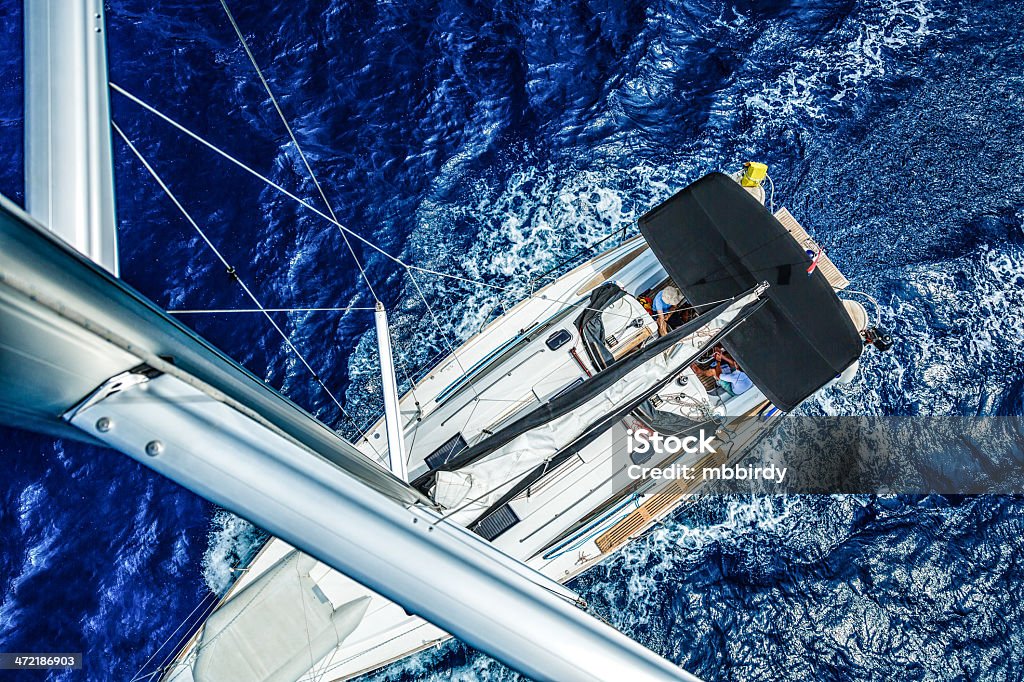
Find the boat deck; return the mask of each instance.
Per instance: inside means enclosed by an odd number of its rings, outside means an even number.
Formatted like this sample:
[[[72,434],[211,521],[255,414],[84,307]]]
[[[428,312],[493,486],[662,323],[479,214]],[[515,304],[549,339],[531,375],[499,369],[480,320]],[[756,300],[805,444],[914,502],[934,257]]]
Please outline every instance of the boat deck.
[[[400,409],[410,449],[409,471],[413,476],[431,467],[428,459],[455,436],[464,438],[463,446],[499,428],[518,413],[542,402],[595,369],[567,349],[580,350],[572,322],[585,295],[612,278],[633,296],[665,285],[669,277],[642,237],[634,237],[575,268],[511,308],[432,369],[401,401]],[[612,482],[630,462],[613,459],[613,452],[622,451],[625,435],[618,441],[609,434],[552,471],[523,495],[506,504],[519,516],[515,525],[492,541],[499,549],[562,583],[600,563],[699,493],[705,484],[700,475],[689,481],[667,480],[625,488]],[[316,667],[323,680],[344,680],[363,674],[448,638],[445,632],[323,565],[311,574],[328,599],[337,605],[364,593],[374,597],[361,625]],[[716,453],[687,459],[697,469],[737,464],[781,416],[756,387],[739,396],[724,396],[692,376],[691,385],[709,399],[717,417]],[[224,599],[228,599],[292,549],[283,542],[272,539]],[[357,445],[370,458],[386,455],[385,424],[381,418]],[[785,207],[774,213],[800,247],[819,248]],[[823,252],[817,267],[835,289],[843,289],[850,283]],[[643,326],[614,353],[623,356],[657,333]],[[571,346],[544,349],[544,341],[558,328],[574,333]],[[194,639],[178,661],[187,657]]]
[[[817,269],[821,271],[833,288],[837,290],[845,289],[850,283],[849,281],[815,241],[810,236],[800,223],[794,218],[787,208],[782,207],[773,214],[790,234],[798,244],[813,251],[820,251],[820,255]]]

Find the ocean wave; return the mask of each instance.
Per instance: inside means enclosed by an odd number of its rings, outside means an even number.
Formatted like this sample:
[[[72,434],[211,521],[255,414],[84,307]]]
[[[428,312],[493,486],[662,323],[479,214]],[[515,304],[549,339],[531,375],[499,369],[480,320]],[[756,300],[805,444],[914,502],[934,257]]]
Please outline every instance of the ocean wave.
[[[212,593],[219,595],[223,595],[238,577],[237,569],[246,563],[267,538],[265,533],[247,521],[224,510],[218,510],[211,519],[208,540],[208,547],[202,558],[202,573],[204,581]]]
[[[854,99],[869,82],[884,78],[899,60],[899,56],[923,43],[934,31],[929,27],[942,13],[924,0],[897,0],[892,2],[858,3],[849,14],[840,18],[838,26],[825,41],[807,45],[805,36],[783,25],[772,26],[764,36],[768,52],[776,55],[780,46],[792,53],[791,60],[771,60],[778,64],[793,64],[779,72],[773,73],[769,69],[760,90],[746,97],[745,106],[778,125],[825,123],[837,104]]]

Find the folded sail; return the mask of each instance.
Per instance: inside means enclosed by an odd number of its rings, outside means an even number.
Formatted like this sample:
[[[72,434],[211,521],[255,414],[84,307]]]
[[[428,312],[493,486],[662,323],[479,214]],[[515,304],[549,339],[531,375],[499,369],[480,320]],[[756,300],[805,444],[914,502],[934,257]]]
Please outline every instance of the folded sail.
[[[620,379],[703,327],[730,307],[732,301],[726,301],[710,311],[663,336],[648,343],[640,352],[621,358],[579,385],[546,402],[450,459],[435,471],[430,471],[416,479],[412,484],[421,491],[426,492],[432,489],[437,471],[452,471],[463,468],[486,457],[518,436],[549,423],[579,409],[590,400],[610,387]],[[590,305],[595,307],[599,303],[596,298],[603,295],[600,289],[592,294]]]
[[[477,461],[452,471],[436,471],[434,501],[449,509],[460,508],[451,518],[467,525],[505,496],[513,485],[525,475],[553,460],[563,449],[568,447],[623,406],[644,398],[653,386],[686,369],[707,338],[692,334],[699,329],[717,331],[727,327],[757,295],[750,294],[725,307],[724,312],[703,316],[697,326],[689,325],[679,331],[688,332],[685,337],[670,336],[677,341],[667,346],[654,346],[659,352],[649,358],[641,354],[645,361],[629,367],[625,373],[605,369],[611,379],[599,392],[581,391],[580,396],[586,399],[580,405],[549,420],[532,424],[532,428],[518,432],[504,444]],[[687,390],[704,392],[698,381],[687,384]]]

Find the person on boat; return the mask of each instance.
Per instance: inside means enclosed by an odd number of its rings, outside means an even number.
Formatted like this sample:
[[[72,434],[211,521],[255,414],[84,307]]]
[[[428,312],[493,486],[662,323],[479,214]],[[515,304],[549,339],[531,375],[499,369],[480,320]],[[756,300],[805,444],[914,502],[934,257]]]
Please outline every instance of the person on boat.
[[[744,393],[752,387],[752,382],[747,375],[743,372],[734,358],[721,346],[715,346],[710,367],[705,369],[694,363],[691,367],[692,371],[699,376],[713,376],[718,386],[731,396],[737,396]]]
[[[674,286],[668,286],[657,293],[654,298],[651,305],[652,311],[656,315],[659,334],[664,335],[669,331],[668,319],[681,303],[683,299],[682,294],[679,289]]]

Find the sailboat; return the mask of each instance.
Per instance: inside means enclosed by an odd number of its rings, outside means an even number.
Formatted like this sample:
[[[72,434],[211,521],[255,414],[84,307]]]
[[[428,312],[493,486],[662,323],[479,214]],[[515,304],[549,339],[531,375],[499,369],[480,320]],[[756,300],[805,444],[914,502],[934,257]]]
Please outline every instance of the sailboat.
[[[405,449],[402,465],[414,487],[441,507],[445,516],[557,584],[565,583],[610,557],[699,493],[704,478],[629,481],[625,471],[639,461],[626,446],[627,433],[712,434],[713,451],[675,454],[666,459],[696,470],[736,465],[785,413],[829,384],[854,378],[868,326],[864,306],[836,295],[848,282],[785,208],[769,212],[761,184],[751,179],[752,164],[732,176],[714,173],[699,179],[639,219],[641,234],[591,258],[525,298],[436,365],[400,399],[397,412]],[[277,661],[302,659],[300,679],[347,680],[444,641],[447,632],[325,566],[307,559],[285,541],[270,539],[226,594],[220,606],[165,672],[167,682],[257,679]],[[725,348],[752,380],[752,388],[736,395],[701,373],[701,367],[717,344]],[[684,294],[679,307],[693,317],[663,331],[646,303],[673,288]],[[356,445],[368,458],[388,459],[388,418],[383,416]],[[261,669],[243,667],[234,641],[252,629],[263,631]],[[205,670],[220,657],[237,676],[205,677]],[[307,639],[302,614],[318,609],[318,627]],[[306,586],[307,599],[280,600],[277,595]],[[270,632],[282,637],[276,650]],[[562,587],[566,600],[579,597]]]
[[[589,615],[565,582],[603,561],[697,494],[700,481],[629,480],[625,472],[640,463],[625,444],[632,432],[707,440],[709,452],[674,453],[650,465],[686,464],[696,471],[737,463],[785,414],[833,382],[852,380],[865,343],[878,337],[862,304],[837,295],[849,283],[786,209],[771,211],[764,165],[751,162],[735,174],[713,173],[698,179],[639,219],[640,232],[528,294],[398,396],[385,309],[378,305],[376,318],[384,391],[384,416],[351,444],[234,363],[117,278],[102,7],[68,2],[74,11],[50,13],[48,3],[28,3],[28,67],[45,62],[44,76],[27,87],[27,204],[43,224],[0,197],[0,368],[8,380],[0,390],[0,418],[4,423],[108,445],[263,527],[273,536],[160,675],[172,682],[344,680],[378,668],[455,635],[537,680],[695,679]],[[716,348],[749,378],[749,389],[734,391],[704,370]],[[79,88],[56,109],[46,94],[70,81]],[[675,301],[670,316],[651,313],[658,299]]]

